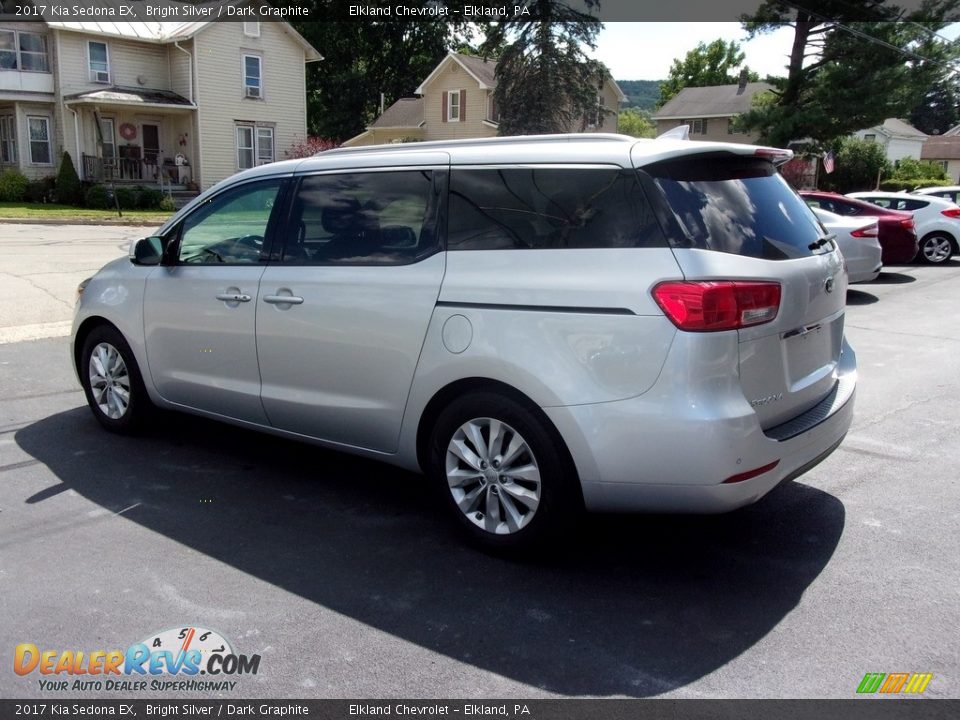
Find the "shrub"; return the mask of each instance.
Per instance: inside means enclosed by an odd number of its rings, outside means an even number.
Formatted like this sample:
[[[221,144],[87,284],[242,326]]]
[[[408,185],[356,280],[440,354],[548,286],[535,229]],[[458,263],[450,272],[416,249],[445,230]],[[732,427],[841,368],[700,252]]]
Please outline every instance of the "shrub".
[[[303,158],[310,157],[322,151],[338,147],[338,143],[330,139],[317,137],[310,137],[303,140],[297,140],[290,148],[285,151],[285,157],[289,159]]]
[[[159,208],[164,196],[162,192],[154,188],[143,188],[140,194],[138,207],[141,209],[155,209]]]
[[[52,176],[50,176],[39,180],[29,181],[24,198],[27,202],[36,203],[45,203],[52,202],[55,198],[54,192],[56,179]]]
[[[29,181],[22,173],[15,169],[9,168],[0,173],[0,201],[5,202],[21,202],[25,196],[29,185]]]
[[[835,170],[832,174],[820,173],[820,184],[823,189],[835,190],[841,193],[863,190],[873,190],[879,177],[888,177],[890,173],[890,165],[886,158],[884,150],[879,143],[853,138],[843,138],[835,155]]]
[[[68,152],[64,151],[60,167],[56,181],[56,200],[60,203],[70,205],[79,205],[82,198],[82,186],[78,175]]]
[[[93,185],[87,190],[85,198],[85,203],[87,207],[97,209],[108,209],[111,205],[111,197],[106,187],[102,185]]]
[[[172,212],[176,209],[174,201],[172,197],[168,195],[164,195],[161,199],[158,208],[163,211]]]
[[[115,194],[118,202],[121,209],[134,209],[138,206],[139,194],[135,189],[124,186],[120,186],[115,189]]]
[[[907,192],[926,187],[933,187],[948,184],[948,181],[918,177],[906,178],[895,177],[880,182],[880,189],[887,191],[907,191]]]
[[[894,179],[911,180],[918,182],[925,180],[933,180],[940,184],[947,184],[950,179],[943,167],[932,162],[919,160],[908,156],[896,161],[892,176]]]

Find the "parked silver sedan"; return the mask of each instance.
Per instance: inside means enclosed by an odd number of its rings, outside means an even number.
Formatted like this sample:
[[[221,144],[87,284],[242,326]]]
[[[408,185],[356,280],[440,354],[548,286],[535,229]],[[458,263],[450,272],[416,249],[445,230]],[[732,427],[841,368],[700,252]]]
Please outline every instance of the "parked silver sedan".
[[[878,241],[879,230],[876,218],[843,216],[818,208],[811,209],[827,231],[835,235],[847,266],[849,280],[851,284],[871,281],[877,278],[882,268],[882,248]]]

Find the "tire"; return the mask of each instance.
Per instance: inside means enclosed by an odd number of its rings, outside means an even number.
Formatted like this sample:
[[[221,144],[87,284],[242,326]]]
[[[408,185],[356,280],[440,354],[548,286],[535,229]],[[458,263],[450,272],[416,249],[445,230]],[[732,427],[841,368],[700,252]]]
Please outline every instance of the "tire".
[[[434,425],[429,447],[428,472],[455,522],[471,541],[487,550],[516,554],[525,554],[540,549],[572,528],[582,511],[582,497],[575,471],[558,434],[536,410],[498,392],[476,392],[456,399],[441,412]]]
[[[101,325],[90,332],[84,343],[80,360],[79,373],[87,401],[95,418],[106,429],[117,434],[132,434],[144,428],[154,408],[147,393],[133,353],[121,333],[111,326]]]
[[[934,232],[920,239],[918,257],[928,264],[942,264],[946,263],[951,259],[954,250],[953,239],[948,234]]]

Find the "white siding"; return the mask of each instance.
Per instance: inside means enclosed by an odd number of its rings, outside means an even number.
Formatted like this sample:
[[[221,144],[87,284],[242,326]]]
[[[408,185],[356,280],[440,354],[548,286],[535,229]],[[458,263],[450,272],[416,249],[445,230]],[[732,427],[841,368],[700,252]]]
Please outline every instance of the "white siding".
[[[161,45],[123,40],[74,32],[61,32],[59,34],[61,55],[59,69],[61,85],[60,92],[64,95],[100,89],[108,85],[90,81],[87,47],[88,41],[103,42],[107,44],[110,69],[110,85],[116,85],[157,89],[170,89],[170,78],[167,48]]]
[[[191,99],[191,60],[187,55],[172,44],[167,45],[170,79],[170,90],[187,99]],[[191,41],[180,42],[180,47],[193,54],[195,44]]]
[[[285,152],[295,141],[306,138],[306,113],[304,49],[285,31],[282,23],[260,23],[261,37],[250,37],[243,34],[242,23],[214,23],[195,37],[198,82],[195,90],[199,108],[198,112],[201,174],[200,181],[204,189],[237,172],[236,136],[235,128],[238,123],[267,125],[274,128],[275,160],[285,160]],[[249,99],[244,97],[241,59],[243,54],[253,54],[262,57],[263,99]]]

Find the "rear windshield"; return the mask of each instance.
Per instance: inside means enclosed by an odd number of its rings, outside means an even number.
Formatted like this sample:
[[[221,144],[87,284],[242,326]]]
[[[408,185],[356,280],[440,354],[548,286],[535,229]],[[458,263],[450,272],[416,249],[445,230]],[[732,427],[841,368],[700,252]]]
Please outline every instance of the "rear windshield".
[[[763,159],[739,157],[726,154],[720,156],[701,156],[659,163],[643,168],[661,190],[678,225],[669,235],[683,246],[773,260],[799,258],[833,249],[831,243],[822,241],[824,233],[812,212],[776,171],[771,163]]]

